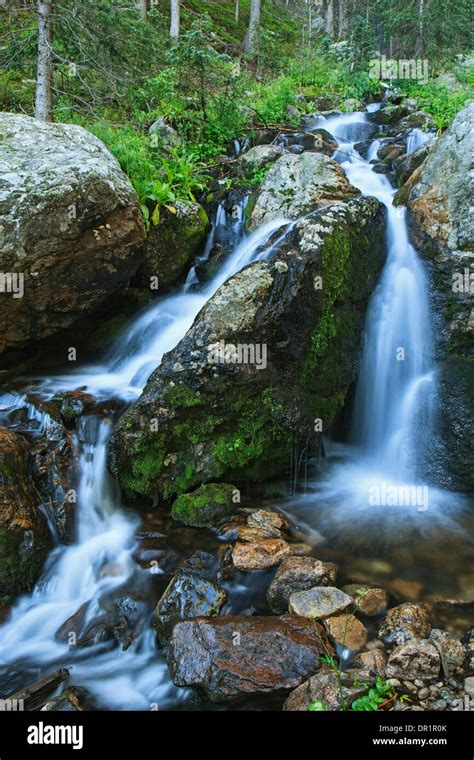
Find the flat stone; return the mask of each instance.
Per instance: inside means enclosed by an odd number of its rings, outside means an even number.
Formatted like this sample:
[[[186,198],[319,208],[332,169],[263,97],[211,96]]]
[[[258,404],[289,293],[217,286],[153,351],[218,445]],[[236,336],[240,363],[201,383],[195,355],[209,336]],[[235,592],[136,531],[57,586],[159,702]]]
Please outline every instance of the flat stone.
[[[387,594],[385,590],[381,588],[372,588],[359,584],[351,584],[343,587],[344,591],[353,597],[358,610],[363,614],[369,617],[375,617],[381,614],[387,608],[388,600]]]
[[[289,611],[296,615],[313,619],[320,619],[328,617],[347,608],[352,602],[352,598],[339,589],[334,587],[315,587],[305,591],[292,593],[289,598]]]

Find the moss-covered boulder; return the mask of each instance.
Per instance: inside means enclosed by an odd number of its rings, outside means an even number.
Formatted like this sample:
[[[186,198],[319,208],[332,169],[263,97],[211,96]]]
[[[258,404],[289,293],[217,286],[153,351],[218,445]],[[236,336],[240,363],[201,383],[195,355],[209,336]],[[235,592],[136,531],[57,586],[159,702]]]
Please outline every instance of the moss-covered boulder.
[[[51,545],[50,535],[44,518],[36,505],[34,488],[29,478],[29,451],[27,442],[22,436],[5,428],[0,428],[0,596],[17,594],[31,589],[39,576],[47,553]]]
[[[183,278],[193,262],[205,237],[209,221],[206,213],[201,204],[176,202],[173,207],[175,213],[165,207],[161,209],[159,225],[151,225],[146,242],[143,262],[139,271],[139,279],[143,285],[150,286],[151,278],[158,278],[160,291],[174,285]]]
[[[207,303],[182,341],[164,357],[159,368],[152,374],[141,397],[124,413],[117,425],[109,447],[109,465],[128,494],[140,494],[155,501],[188,491],[205,482],[222,481],[241,484],[286,476],[294,447],[318,447],[322,431],[327,431],[356,376],[367,301],[385,260],[385,211],[376,199],[361,198],[310,214],[296,224],[280,247],[274,248],[268,259],[251,264],[226,282]]]
[[[240,499],[238,490],[235,486],[224,483],[209,483],[201,486],[192,492],[180,495],[175,501],[172,508],[172,518],[189,526],[200,527],[213,527],[222,519],[231,515],[237,510]]]

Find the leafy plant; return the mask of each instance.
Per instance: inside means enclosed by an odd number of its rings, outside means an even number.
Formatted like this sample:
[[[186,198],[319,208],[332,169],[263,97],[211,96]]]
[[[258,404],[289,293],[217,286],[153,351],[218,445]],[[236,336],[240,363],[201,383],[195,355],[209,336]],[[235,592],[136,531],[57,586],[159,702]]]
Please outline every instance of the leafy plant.
[[[395,696],[395,691],[392,686],[382,679],[381,677],[376,676],[375,686],[369,688],[368,694],[361,697],[352,702],[351,710],[356,711],[374,711],[378,710],[380,706],[388,701]],[[362,686],[369,686],[369,684],[359,684]]]

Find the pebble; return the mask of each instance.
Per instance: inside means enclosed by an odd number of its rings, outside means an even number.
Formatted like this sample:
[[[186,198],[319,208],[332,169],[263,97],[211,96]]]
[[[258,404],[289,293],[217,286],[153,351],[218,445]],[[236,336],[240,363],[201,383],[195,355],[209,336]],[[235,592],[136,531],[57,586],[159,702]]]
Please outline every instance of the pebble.
[[[426,688],[421,688],[418,692],[418,697],[422,700],[428,698],[429,694],[429,689],[425,687]]]
[[[442,699],[438,699],[440,700],[436,700],[431,706],[432,711],[433,710],[440,711],[444,710],[447,708],[447,704],[445,700]]]

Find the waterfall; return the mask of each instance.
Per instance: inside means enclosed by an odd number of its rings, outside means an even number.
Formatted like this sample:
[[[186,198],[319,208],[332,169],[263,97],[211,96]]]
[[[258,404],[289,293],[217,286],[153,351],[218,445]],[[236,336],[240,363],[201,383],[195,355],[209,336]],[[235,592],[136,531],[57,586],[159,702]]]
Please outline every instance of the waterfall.
[[[132,559],[138,520],[123,509],[118,485],[109,474],[106,467],[106,445],[112,430],[112,420],[91,415],[79,419],[78,439],[81,443],[76,511],[77,542],[69,546],[57,546],[48,558],[44,572],[31,595],[24,595],[16,602],[6,623],[0,627],[0,683],[6,677],[11,681],[11,672],[29,662],[40,668],[68,667],[72,669],[75,684],[85,686],[103,704],[112,709],[148,709],[155,703],[163,707],[172,699],[173,703],[186,698],[186,692],[173,687],[168,676],[164,657],[157,654],[154,632],[149,628],[141,632],[126,651],[118,652],[113,643],[107,641],[84,647],[69,646],[55,637],[58,629],[83,606],[87,604],[86,621],[91,623],[105,612],[99,603],[105,595],[126,594],[127,582],[138,574],[146,576],[149,571],[140,569]],[[244,201],[236,213],[227,214],[219,205],[204,256],[211,250],[219,224],[227,227],[233,237],[233,249],[212,280],[195,292],[189,289],[189,280],[180,293],[158,300],[136,317],[105,358],[103,366],[84,367],[76,372],[44,379],[33,387],[34,394],[47,398],[59,391],[85,386],[99,397],[133,400],[140,394],[150,373],[158,366],[164,353],[173,348],[185,334],[206,302],[227,279],[251,262],[267,257],[288,230],[288,220],[276,218],[246,238],[242,220]],[[26,419],[35,423],[40,433],[53,421],[50,416],[36,409],[26,394],[7,393],[0,396],[0,421],[7,424],[13,414],[24,409]],[[264,245],[279,228],[282,233],[270,246]]]

